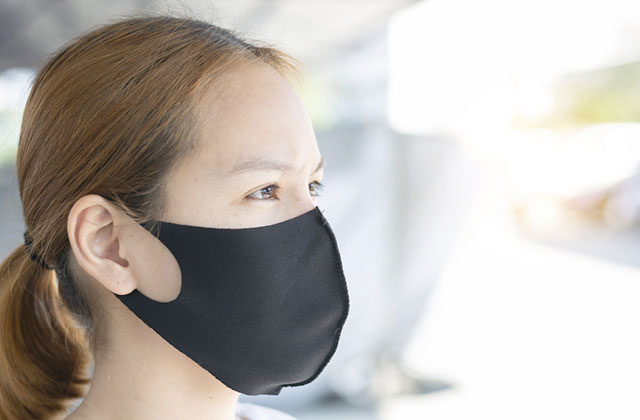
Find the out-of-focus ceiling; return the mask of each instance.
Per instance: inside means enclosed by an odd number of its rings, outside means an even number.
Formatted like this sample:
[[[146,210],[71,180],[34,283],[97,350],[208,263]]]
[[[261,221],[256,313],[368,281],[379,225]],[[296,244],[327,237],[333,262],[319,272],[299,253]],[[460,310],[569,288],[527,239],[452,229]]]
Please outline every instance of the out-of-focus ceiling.
[[[416,0],[184,0],[177,1],[144,0],[1,0],[0,5],[0,71],[12,67],[36,67],[46,55],[51,53],[71,38],[94,26],[126,14],[149,11],[175,12],[205,19],[219,25],[234,29],[247,36],[274,43],[300,59],[306,64],[321,62],[349,45],[369,29],[383,22],[395,11],[415,2]]]

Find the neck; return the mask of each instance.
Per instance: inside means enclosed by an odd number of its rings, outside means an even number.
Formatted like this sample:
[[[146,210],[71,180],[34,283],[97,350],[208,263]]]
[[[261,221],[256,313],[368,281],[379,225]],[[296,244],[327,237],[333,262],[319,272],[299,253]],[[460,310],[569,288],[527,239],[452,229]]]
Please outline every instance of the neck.
[[[83,401],[69,418],[79,420],[86,418],[95,419],[148,420],[161,418],[179,420],[234,420],[238,393],[223,384],[208,372],[168,343],[122,306],[114,312],[112,325],[118,325],[108,329],[107,347],[96,352],[91,386]]]

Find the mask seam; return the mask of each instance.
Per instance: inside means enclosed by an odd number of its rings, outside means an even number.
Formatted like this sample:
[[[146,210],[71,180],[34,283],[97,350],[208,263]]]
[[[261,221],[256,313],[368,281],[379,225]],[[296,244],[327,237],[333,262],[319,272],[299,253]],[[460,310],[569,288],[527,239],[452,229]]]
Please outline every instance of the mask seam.
[[[340,337],[350,309],[350,303],[345,275],[344,274],[343,267],[337,256],[340,256],[337,240],[328,222],[321,212],[319,211],[316,213],[320,222],[321,222],[332,243],[334,264],[339,274],[341,280],[340,291],[345,307],[342,315],[339,321],[339,326],[335,332],[335,334],[331,350],[325,358],[321,365],[313,376],[303,381],[296,383],[282,385],[281,387],[292,387],[305,385],[313,381],[321,374],[336,352]]]

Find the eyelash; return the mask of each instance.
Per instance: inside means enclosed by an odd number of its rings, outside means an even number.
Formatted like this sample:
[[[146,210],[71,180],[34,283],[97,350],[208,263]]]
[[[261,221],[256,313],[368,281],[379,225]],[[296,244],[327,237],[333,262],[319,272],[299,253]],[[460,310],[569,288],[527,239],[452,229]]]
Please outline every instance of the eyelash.
[[[281,188],[276,184],[272,184],[265,187],[250,194],[246,197],[247,199],[263,201],[266,200],[278,200],[277,196],[277,192]],[[314,190],[315,194],[312,193],[312,196],[320,196],[319,192],[326,186],[318,181],[314,181],[308,186],[315,185]],[[253,197],[254,194],[262,192],[269,189],[273,190],[271,191],[272,196],[268,198],[259,198]],[[275,197],[273,196],[275,193]]]

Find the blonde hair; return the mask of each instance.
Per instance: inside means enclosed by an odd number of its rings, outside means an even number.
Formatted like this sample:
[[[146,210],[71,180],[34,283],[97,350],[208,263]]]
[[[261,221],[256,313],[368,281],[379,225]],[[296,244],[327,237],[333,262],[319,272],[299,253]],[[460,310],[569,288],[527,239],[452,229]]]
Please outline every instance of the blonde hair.
[[[68,214],[75,201],[86,194],[98,194],[118,205],[129,216],[140,223],[159,218],[165,206],[164,185],[170,169],[197,149],[195,107],[197,95],[236,63],[252,61],[269,64],[284,75],[294,74],[296,66],[291,57],[274,48],[244,41],[230,31],[192,18],[147,15],[126,18],[101,26],[79,37],[53,54],[37,73],[23,115],[17,159],[17,175],[25,223],[31,241],[30,248],[55,270],[50,270],[31,259],[24,244],[20,244],[0,265],[0,419],[46,419],[63,411],[71,399],[82,397],[90,380],[86,367],[99,344],[97,340],[102,313],[89,284],[81,281],[68,262],[70,251],[66,228]]]

